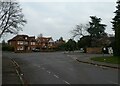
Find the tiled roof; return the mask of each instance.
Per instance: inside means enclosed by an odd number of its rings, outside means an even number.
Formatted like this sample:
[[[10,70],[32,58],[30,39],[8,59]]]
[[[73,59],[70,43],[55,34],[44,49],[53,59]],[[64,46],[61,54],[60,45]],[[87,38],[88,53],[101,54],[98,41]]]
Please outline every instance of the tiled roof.
[[[51,38],[52,40],[52,37],[51,37],[39,37],[38,36],[37,41],[44,42],[49,42]]]
[[[33,37],[29,37],[28,40],[34,42],[36,41],[35,36],[31,36]]]
[[[36,41],[35,38],[35,36],[31,37],[30,37],[27,35],[16,35],[16,36],[9,40],[7,41]],[[26,39],[26,37],[27,37],[27,38]]]

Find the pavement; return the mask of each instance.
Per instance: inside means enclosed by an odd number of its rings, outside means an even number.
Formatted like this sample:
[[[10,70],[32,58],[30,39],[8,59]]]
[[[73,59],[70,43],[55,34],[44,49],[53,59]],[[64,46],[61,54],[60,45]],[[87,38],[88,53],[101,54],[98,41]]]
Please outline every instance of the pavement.
[[[3,58],[2,56],[2,86],[5,86],[11,84],[9,85],[14,85],[12,84],[17,85],[19,84],[20,86],[22,83],[19,77],[15,68],[15,66],[10,58],[8,58],[4,56]]]
[[[95,57],[108,56],[112,56],[112,54],[89,54],[76,52],[70,52],[72,53],[67,53],[68,55],[69,56],[75,59],[79,62],[90,64],[100,66],[112,68],[116,69],[120,69],[120,65],[116,64],[107,63],[103,62],[101,62],[90,60],[90,58]]]

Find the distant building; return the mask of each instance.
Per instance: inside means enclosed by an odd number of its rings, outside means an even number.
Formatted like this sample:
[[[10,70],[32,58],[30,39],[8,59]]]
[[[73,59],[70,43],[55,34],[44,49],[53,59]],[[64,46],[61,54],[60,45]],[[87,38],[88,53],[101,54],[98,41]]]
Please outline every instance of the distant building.
[[[35,47],[36,49],[36,43],[35,36],[30,37],[27,35],[18,35],[12,38],[13,39],[8,40],[8,44],[14,47],[14,51],[17,52],[27,52],[32,51]]]
[[[54,43],[56,43],[56,46],[59,46],[65,44],[65,39],[64,41],[62,37]]]
[[[59,40],[55,41],[51,38],[53,37],[44,37],[41,35],[35,39],[35,36],[21,35],[16,35],[16,36],[9,40],[8,39],[8,44],[13,47],[14,47],[14,51],[17,52],[24,52],[39,51],[53,51],[57,49],[57,47],[58,47],[66,42],[62,39],[64,38],[60,38]]]
[[[47,51],[54,50],[56,47],[54,40],[53,41],[52,37],[43,37],[41,36],[36,39],[37,43],[36,48],[38,48],[42,51]]]
[[[97,47],[87,47],[86,49],[86,53],[102,53],[109,54],[113,54],[113,47],[114,43],[113,45],[114,41],[114,37],[102,37],[104,38],[97,39],[97,43],[96,41],[93,42],[97,44]]]

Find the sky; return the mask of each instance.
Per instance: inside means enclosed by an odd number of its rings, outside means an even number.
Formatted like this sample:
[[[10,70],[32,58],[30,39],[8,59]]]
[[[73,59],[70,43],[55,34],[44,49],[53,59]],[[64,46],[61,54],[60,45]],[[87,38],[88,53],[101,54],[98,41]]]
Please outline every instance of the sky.
[[[45,1],[39,0],[24,0],[26,1],[20,0],[20,4],[24,14],[27,21],[27,24],[23,27],[23,31],[20,31],[19,34],[26,34],[30,36],[37,36],[42,33],[44,37],[45,36],[50,36],[55,40],[59,39],[61,37],[66,40],[70,39],[72,36],[73,35],[69,32],[72,30],[77,26],[75,25],[83,24],[87,24],[90,20],[90,16],[95,16],[102,19],[102,23],[107,25],[105,32],[112,34],[114,33],[112,29],[112,25],[111,23],[112,19],[115,15],[113,12],[117,9],[115,8],[116,4],[116,0],[43,0]],[[7,35],[2,39],[6,39],[7,40],[15,36],[16,35],[9,35],[11,34]]]

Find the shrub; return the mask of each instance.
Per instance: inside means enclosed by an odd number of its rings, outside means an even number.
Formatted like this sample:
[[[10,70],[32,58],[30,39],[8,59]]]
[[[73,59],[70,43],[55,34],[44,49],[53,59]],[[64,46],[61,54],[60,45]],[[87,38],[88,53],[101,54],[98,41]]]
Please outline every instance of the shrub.
[[[2,51],[14,51],[14,47],[13,47],[9,45],[5,44],[6,45],[2,45]]]

